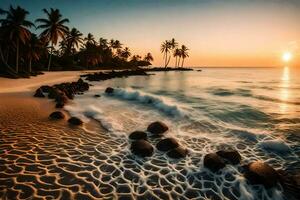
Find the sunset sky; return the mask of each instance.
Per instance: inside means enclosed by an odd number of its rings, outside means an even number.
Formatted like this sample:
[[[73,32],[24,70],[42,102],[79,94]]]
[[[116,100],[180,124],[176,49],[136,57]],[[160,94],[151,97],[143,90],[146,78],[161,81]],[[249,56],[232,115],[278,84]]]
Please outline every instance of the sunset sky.
[[[171,1],[165,0],[130,1],[118,0],[104,0],[100,1],[88,0],[65,1],[59,0],[44,1],[40,0],[23,0],[17,1],[1,0],[0,7],[6,10],[10,4],[22,6],[30,12],[29,19],[33,20],[44,15],[40,9],[53,7],[60,9],[63,16],[70,19],[69,28],[76,27],[85,35],[90,32],[94,34],[97,40],[101,37],[119,39],[122,43],[131,48],[132,52],[143,55],[148,52],[152,53],[155,59],[154,66],[162,65],[162,55],[160,51],[160,45],[163,40],[174,38],[181,44],[185,44],[190,50],[190,57],[186,61],[186,66],[280,66],[285,65],[281,58],[283,53],[288,51],[292,53],[292,59],[289,65],[294,66],[300,66],[300,0],[185,0],[175,0]]]

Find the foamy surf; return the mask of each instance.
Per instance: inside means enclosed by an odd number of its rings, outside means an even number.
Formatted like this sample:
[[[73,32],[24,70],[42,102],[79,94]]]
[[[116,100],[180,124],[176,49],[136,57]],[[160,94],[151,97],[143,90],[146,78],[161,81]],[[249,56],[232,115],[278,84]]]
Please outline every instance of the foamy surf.
[[[280,113],[274,114],[270,104],[279,102],[268,102],[254,97],[257,93],[256,89],[249,89],[250,81],[238,83],[247,85],[246,89],[242,86],[229,90],[235,94],[225,93],[229,91],[217,91],[219,95],[211,95],[210,86],[189,86],[187,90],[173,88],[176,82],[170,82],[171,87],[163,90],[157,86],[158,81],[137,77],[125,79],[116,79],[97,84],[86,94],[75,99],[72,106],[82,108],[77,110],[77,114],[97,120],[109,131],[101,136],[106,137],[101,143],[104,147],[98,147],[98,152],[103,155],[101,169],[107,184],[113,187],[118,195],[124,195],[137,198],[170,199],[178,199],[179,195],[183,199],[250,199],[283,199],[283,192],[280,186],[268,190],[261,186],[251,186],[244,177],[240,166],[253,161],[261,160],[270,164],[276,169],[294,169],[297,158],[297,144],[293,144],[283,135],[282,139],[278,139],[277,125],[275,121],[282,127],[287,120],[278,120],[284,117]],[[152,157],[144,159],[134,156],[129,149],[130,143],[127,136],[131,132],[137,130],[146,130],[148,124],[156,120],[164,121],[170,128],[165,137],[174,137],[185,147],[189,150],[188,158],[178,161],[169,159],[166,155],[156,150]],[[226,148],[232,148],[238,150],[242,157],[241,165],[227,166],[218,173],[214,174],[203,166],[203,158],[206,154]],[[115,88],[113,95],[106,95],[104,91],[107,86]],[[149,141],[154,145],[159,141],[150,137]],[[290,120],[288,125],[295,125],[298,120]],[[100,98],[93,98],[94,94],[101,94]],[[110,148],[106,143],[116,145]],[[221,84],[214,88],[222,88]],[[286,114],[284,119],[290,119]],[[157,75],[158,80],[163,79]],[[121,189],[117,187],[121,184]]]
[[[166,114],[177,117],[181,117],[185,115],[184,114],[183,112],[178,106],[173,104],[165,98],[154,95],[143,93],[145,92],[129,89],[127,89],[115,88],[113,94],[109,95],[109,96],[121,99],[122,100],[136,101],[138,103],[150,106]]]

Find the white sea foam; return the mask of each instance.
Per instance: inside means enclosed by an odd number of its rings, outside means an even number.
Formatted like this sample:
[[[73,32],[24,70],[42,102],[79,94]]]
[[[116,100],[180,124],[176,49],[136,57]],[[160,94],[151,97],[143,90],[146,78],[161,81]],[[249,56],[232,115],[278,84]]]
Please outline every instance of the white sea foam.
[[[159,110],[166,114],[177,117],[184,116],[184,114],[182,110],[178,107],[178,105],[173,104],[165,98],[158,96],[150,94],[149,94],[139,91],[129,89],[125,89],[115,88],[112,97],[116,97],[120,99],[127,100],[136,101],[142,104],[148,105],[153,107],[154,108]]]

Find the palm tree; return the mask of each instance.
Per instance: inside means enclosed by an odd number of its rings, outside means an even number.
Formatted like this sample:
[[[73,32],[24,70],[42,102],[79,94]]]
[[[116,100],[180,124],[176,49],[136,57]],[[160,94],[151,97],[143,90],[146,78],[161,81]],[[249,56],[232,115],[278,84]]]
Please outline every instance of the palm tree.
[[[131,55],[130,49],[127,47],[125,47],[122,52],[121,55],[126,61]]]
[[[189,56],[187,51],[190,50],[184,45],[182,45],[180,50],[180,54],[182,58],[182,62],[181,67],[183,67],[184,61],[186,57],[190,57]]]
[[[67,34],[66,40],[69,53],[70,51],[71,53],[71,49],[75,48],[75,49],[77,48],[78,49],[80,44],[84,43],[83,42],[83,39],[81,38],[83,34],[79,32],[76,28],[72,28],[68,35]]]
[[[99,47],[100,45],[101,49],[105,49],[108,48],[108,43],[107,39],[105,39],[101,37],[99,40]]]
[[[165,64],[165,69],[167,66],[167,62],[168,54],[170,51],[171,47],[169,41],[165,40],[161,45],[161,52],[164,53],[164,56],[163,56]]]
[[[22,8],[18,6],[14,9],[11,5],[8,11],[6,11],[1,9],[0,12],[1,15],[5,14],[7,18],[3,19],[0,19],[0,22],[4,31],[8,35],[10,40],[14,41],[14,43],[16,50],[16,68],[15,70],[17,74],[19,70],[19,50],[20,42],[24,44],[30,39],[30,32],[27,28],[34,26],[34,24],[26,19],[26,17],[29,13],[29,12]]]
[[[41,18],[37,19],[36,22],[41,23],[37,28],[41,28],[45,30],[40,35],[46,38],[48,42],[51,42],[51,46],[49,59],[48,66],[48,72],[50,69],[52,53],[54,47],[57,43],[60,38],[64,38],[65,36],[68,32],[68,27],[64,25],[66,23],[70,21],[66,18],[62,19],[62,15],[61,15],[59,10],[51,8],[50,11],[49,11],[45,9],[41,10],[47,15],[47,19]]]
[[[181,56],[181,52],[179,48],[176,48],[173,53],[173,57],[174,56],[176,60],[175,61],[175,67],[179,66],[179,61],[177,64],[178,58],[179,57]]]
[[[43,45],[40,39],[39,40],[35,34],[32,34],[30,39],[26,45],[26,51],[25,53],[29,63],[28,64],[29,69],[28,69],[30,74],[32,71],[32,61],[36,61],[39,60],[43,50]]]
[[[144,56],[144,61],[151,62],[154,60],[152,55],[150,54],[152,53],[147,53],[145,57]]]
[[[90,33],[88,33],[87,37],[84,38],[84,39],[86,42],[87,43],[97,44],[96,43],[94,36]]]
[[[117,40],[111,39],[109,43],[110,47],[112,50],[112,51],[116,49],[117,50],[123,47],[122,46],[122,45],[119,40]]]

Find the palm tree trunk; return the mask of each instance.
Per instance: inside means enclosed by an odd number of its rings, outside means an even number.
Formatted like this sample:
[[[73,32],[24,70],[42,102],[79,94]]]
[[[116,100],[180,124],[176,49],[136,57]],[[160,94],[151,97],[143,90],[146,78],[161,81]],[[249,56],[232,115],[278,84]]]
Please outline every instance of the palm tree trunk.
[[[32,59],[30,57],[29,62],[29,73],[33,72],[32,71]]]
[[[176,60],[175,61],[175,69],[177,66],[177,56],[175,56]]]
[[[19,39],[17,39],[16,54],[16,73],[18,73],[19,69]]]
[[[170,61],[171,55],[170,55],[167,62],[166,67],[168,66]]]
[[[6,67],[9,71],[14,73],[15,75],[16,73],[15,69],[11,68],[5,59],[1,48],[0,49],[0,56],[2,61]]]
[[[183,68],[184,61],[184,57],[182,60],[181,68]]]
[[[165,54],[165,69],[167,66],[167,51]]]
[[[53,44],[52,42],[51,44],[51,48],[49,58],[48,67],[48,71],[50,71],[51,60],[52,56]]]
[[[179,57],[178,62],[178,66],[179,68],[180,64],[181,57]]]

